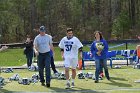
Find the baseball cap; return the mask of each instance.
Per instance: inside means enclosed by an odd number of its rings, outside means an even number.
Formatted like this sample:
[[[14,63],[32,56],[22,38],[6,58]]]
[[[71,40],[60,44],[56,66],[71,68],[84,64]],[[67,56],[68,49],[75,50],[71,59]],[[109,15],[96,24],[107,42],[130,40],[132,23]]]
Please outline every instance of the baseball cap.
[[[40,26],[40,27],[39,31],[42,32],[46,32],[46,30],[45,26]]]

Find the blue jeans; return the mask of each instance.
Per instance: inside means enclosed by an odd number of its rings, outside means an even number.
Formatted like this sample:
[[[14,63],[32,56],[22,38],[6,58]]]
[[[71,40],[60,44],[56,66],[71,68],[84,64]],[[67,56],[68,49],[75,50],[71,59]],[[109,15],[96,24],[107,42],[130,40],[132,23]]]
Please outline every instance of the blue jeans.
[[[104,69],[106,78],[109,78],[109,76],[107,64],[107,59],[95,59],[96,70],[95,73],[95,80],[99,80],[99,76],[101,68],[100,65],[101,67],[101,63]]]
[[[50,68],[51,60],[50,52],[45,52],[47,53],[39,53],[38,60],[39,74],[40,78],[40,82],[44,83],[45,82],[44,75],[44,69],[45,67],[45,72],[46,76],[45,74],[46,78],[46,85],[48,82],[49,84],[51,80],[51,76],[50,78],[51,74]]]

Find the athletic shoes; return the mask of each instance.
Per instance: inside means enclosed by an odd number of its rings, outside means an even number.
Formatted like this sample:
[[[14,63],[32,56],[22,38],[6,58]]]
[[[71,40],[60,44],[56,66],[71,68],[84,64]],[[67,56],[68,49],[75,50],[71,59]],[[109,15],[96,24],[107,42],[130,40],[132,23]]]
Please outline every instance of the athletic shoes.
[[[57,72],[53,74],[55,75],[53,76],[58,77],[59,75],[59,73]]]
[[[71,88],[74,88],[75,86],[74,82],[71,83]]]
[[[30,67],[29,65],[28,70],[31,71],[31,66]]]
[[[99,81],[97,80],[95,80],[95,83],[99,83]]]
[[[42,84],[40,85],[45,86],[45,83],[43,82],[40,83]]]
[[[50,87],[50,83],[47,83],[46,86],[49,87]]]
[[[107,80],[110,80],[110,77],[107,77]]]
[[[67,82],[66,87],[65,89],[69,89],[70,87],[70,83],[68,83]]]

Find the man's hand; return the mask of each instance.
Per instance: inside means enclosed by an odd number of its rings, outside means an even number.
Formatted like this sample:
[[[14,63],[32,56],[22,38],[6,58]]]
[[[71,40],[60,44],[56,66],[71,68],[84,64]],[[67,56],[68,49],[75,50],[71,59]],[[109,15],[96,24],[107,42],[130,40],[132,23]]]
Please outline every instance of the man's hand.
[[[35,51],[35,55],[38,56],[39,55],[38,51]]]
[[[34,44],[34,51],[36,56],[40,55],[39,54],[38,49]]]
[[[63,60],[65,60],[64,56],[63,55],[61,56]]]

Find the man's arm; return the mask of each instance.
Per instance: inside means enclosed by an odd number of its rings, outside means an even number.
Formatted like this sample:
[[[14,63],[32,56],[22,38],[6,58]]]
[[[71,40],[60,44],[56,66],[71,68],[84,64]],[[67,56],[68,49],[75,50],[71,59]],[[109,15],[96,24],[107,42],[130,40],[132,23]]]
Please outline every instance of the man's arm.
[[[33,48],[36,56],[38,56],[39,55],[37,46],[34,44],[34,48]]]
[[[64,60],[64,49],[61,48],[61,56]]]
[[[53,44],[50,44],[50,48],[54,54],[54,49]]]
[[[80,47],[79,50],[80,55],[80,59],[82,59],[82,48],[84,47]]]

